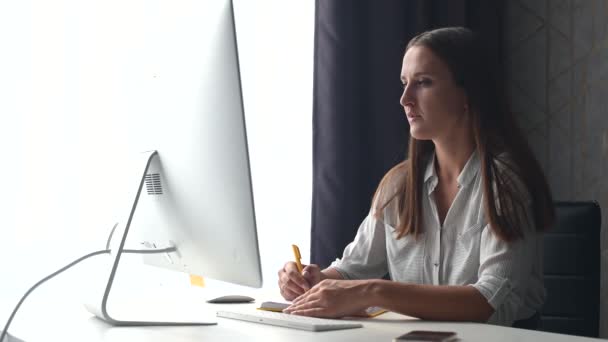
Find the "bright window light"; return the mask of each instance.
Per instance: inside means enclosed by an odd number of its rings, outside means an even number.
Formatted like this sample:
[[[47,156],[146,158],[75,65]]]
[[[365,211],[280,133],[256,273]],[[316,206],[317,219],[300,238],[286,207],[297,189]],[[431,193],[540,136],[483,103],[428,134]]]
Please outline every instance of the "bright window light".
[[[108,75],[113,71],[98,67],[101,61],[120,60],[133,44],[140,16],[131,14],[145,7],[147,0],[29,0],[0,2],[0,44],[3,50],[0,66],[0,155],[3,159],[0,169],[3,193],[0,199],[1,234],[0,267],[3,275],[0,296],[0,303],[12,304],[36,281],[79,256],[104,247],[109,230],[125,213],[127,199],[117,198],[116,190],[125,185],[124,165],[116,162],[117,154],[123,157],[120,142],[112,138],[120,133],[120,115],[112,108],[119,93]],[[304,262],[309,261],[312,168],[312,81],[314,18],[314,1],[256,0],[234,0],[255,201],[265,287],[276,287],[278,268],[292,258],[291,243],[299,244]],[[0,311],[0,318],[8,314],[9,307],[5,304]]]

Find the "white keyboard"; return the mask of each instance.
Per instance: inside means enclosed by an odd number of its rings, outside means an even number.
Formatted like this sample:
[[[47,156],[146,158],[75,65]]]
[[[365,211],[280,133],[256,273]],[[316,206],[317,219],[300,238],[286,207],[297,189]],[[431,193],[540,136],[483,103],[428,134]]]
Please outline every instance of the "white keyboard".
[[[363,327],[362,324],[342,321],[338,320],[292,315],[283,313],[259,310],[245,311],[217,311],[217,316],[227,318],[247,321],[257,323],[273,325],[310,331],[324,331],[346,329],[359,328]]]

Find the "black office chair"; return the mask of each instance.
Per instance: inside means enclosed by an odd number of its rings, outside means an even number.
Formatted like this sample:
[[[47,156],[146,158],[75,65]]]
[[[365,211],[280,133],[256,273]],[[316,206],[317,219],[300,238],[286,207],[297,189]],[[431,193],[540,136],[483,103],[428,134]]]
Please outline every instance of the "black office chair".
[[[601,211],[597,202],[557,202],[555,206],[556,212],[556,225],[544,237],[544,281],[547,292],[547,298],[544,306],[540,313],[540,325],[539,330],[560,333],[593,337],[599,337],[600,283],[600,241]]]

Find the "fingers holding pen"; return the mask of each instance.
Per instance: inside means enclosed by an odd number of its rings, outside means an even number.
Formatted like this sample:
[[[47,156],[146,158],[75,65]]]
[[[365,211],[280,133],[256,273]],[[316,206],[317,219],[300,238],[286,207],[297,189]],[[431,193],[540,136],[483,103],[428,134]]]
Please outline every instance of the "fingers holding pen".
[[[302,274],[303,278],[307,280],[307,282],[311,287],[316,285],[317,284],[321,281],[321,270],[319,266],[315,264],[311,264],[304,267],[303,270]]]
[[[294,264],[288,266],[286,272],[287,278],[288,276],[289,281],[301,288],[304,292],[309,290],[311,286],[307,279],[303,276],[296,267],[294,263],[287,263],[290,264]]]
[[[284,298],[288,300],[292,300],[296,298],[304,293],[310,289],[310,286],[307,280],[300,273],[297,268],[296,264],[293,262],[287,262],[284,266],[278,273],[279,279],[279,286],[281,293]]]
[[[284,299],[285,298],[287,300],[292,300],[299,297],[301,295],[297,293],[286,287],[284,287],[280,289],[280,293]]]

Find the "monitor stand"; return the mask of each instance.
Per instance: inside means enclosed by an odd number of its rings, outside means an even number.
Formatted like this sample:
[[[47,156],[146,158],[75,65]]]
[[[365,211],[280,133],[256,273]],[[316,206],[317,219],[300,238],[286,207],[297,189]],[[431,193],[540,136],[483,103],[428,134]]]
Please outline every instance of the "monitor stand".
[[[15,337],[9,333],[7,333],[4,338],[3,341],[0,341],[1,342],[24,342],[24,341]],[[0,336],[2,332],[3,331],[0,331]]]
[[[127,319],[122,318],[123,315],[118,319],[108,311],[108,301],[121,256],[124,251],[124,247],[129,229],[136,209],[149,167],[153,159],[158,157],[157,151],[144,152],[143,159],[143,173],[138,185],[136,194],[120,242],[118,249],[116,250],[108,281],[101,299],[97,298],[91,303],[85,303],[86,309],[93,314],[104,321],[112,325],[119,326],[178,326],[201,325],[216,325],[217,321],[181,321],[161,320],[157,321],[153,320],[139,320],[135,317]],[[138,312],[135,310],[128,310],[131,312]]]

